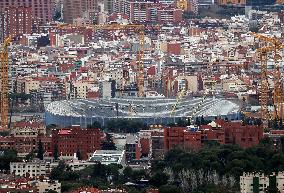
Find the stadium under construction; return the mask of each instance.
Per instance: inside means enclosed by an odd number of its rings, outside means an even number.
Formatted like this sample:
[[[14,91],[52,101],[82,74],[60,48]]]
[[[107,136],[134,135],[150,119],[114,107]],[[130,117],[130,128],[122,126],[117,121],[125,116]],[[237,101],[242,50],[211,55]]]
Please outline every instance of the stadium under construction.
[[[47,106],[45,115],[46,119],[46,125],[54,124],[63,127],[67,127],[73,125],[81,125],[82,127],[86,127],[96,121],[100,122],[102,126],[106,126],[109,121],[115,119],[129,119],[142,122],[147,125],[154,124],[165,124],[174,123],[181,119],[185,120],[189,118],[193,118],[203,116],[207,119],[213,119],[217,116],[226,117],[230,119],[239,119],[240,117],[239,111],[241,107],[236,103],[227,99],[211,97],[186,97],[177,102],[177,99],[159,98],[115,98],[91,100],[86,99],[66,100],[53,102]]]

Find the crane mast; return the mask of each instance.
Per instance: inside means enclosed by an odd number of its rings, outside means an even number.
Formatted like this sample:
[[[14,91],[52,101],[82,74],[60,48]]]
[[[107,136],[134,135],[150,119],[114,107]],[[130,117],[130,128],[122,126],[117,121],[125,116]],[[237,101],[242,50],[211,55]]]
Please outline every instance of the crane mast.
[[[274,37],[268,37],[260,34],[252,33],[252,35],[262,41],[263,41],[270,45],[257,49],[257,52],[260,54],[259,57],[261,65],[261,91],[260,95],[261,113],[262,120],[266,122],[270,119],[272,118],[268,109],[269,90],[268,75],[267,66],[268,54],[271,53],[273,54],[274,66],[274,71],[273,73],[274,77],[273,100],[274,111],[273,114],[273,119],[277,121],[283,119],[283,90],[281,82],[280,62],[282,58],[279,53],[280,50],[283,49],[284,45],[282,43],[278,38]]]
[[[8,71],[9,67],[8,62],[9,62],[8,53],[8,47],[11,41],[11,37],[9,37],[5,39],[3,45],[2,44],[2,49],[0,53],[0,59],[1,79],[1,85],[0,89],[1,96],[0,101],[1,121],[1,130],[4,130],[8,128],[8,123],[9,103],[9,98],[8,93],[9,95],[8,80],[8,75],[9,77]]]

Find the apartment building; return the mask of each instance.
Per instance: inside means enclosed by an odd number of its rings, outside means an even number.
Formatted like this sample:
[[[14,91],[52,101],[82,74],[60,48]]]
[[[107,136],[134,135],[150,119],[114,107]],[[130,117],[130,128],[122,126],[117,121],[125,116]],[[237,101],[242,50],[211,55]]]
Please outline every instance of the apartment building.
[[[203,146],[204,142],[209,141],[216,141],[221,144],[237,144],[244,148],[248,148],[258,144],[263,137],[263,130],[262,126],[252,125],[244,125],[240,122],[226,122],[223,120],[216,120],[206,125],[202,125],[199,127],[170,127],[164,128],[164,146],[165,152],[176,147],[181,147],[187,149],[199,150]]]
[[[280,191],[278,192],[283,192],[284,190],[284,173],[282,172],[278,172],[280,173],[274,173],[268,176],[261,173],[243,173],[242,177],[241,175],[240,178],[240,189],[241,193],[265,193],[268,187],[272,188],[276,188]]]
[[[0,37],[2,36],[2,40],[6,37],[10,36],[14,38],[24,34],[31,34],[32,32],[33,19],[32,16],[32,8],[30,7],[7,7],[1,11],[1,8],[0,11],[0,30],[2,35]]]
[[[84,160],[88,159],[95,151],[100,149],[102,132],[101,134],[100,129],[81,129],[80,127],[76,126],[71,126],[73,127],[57,130],[52,130],[52,146],[54,150],[55,146],[59,147],[58,148],[58,152],[61,154],[59,156],[63,158],[71,158],[75,156],[73,155],[79,151],[81,155],[81,158]]]
[[[31,177],[44,176],[48,176],[52,170],[54,168],[58,166],[59,162],[57,162],[50,160],[34,160],[30,162],[11,162],[10,165],[10,173],[15,175],[18,176],[27,176]],[[89,162],[81,161],[74,159],[71,161],[66,161],[65,164],[69,167],[71,171],[78,171],[84,169],[89,166],[97,163],[93,162]]]
[[[5,10],[6,8],[15,7],[15,8],[20,7],[31,8],[31,16],[35,19],[40,21],[40,23],[45,24],[52,21],[53,17],[54,7],[54,0],[0,0],[0,10]]]

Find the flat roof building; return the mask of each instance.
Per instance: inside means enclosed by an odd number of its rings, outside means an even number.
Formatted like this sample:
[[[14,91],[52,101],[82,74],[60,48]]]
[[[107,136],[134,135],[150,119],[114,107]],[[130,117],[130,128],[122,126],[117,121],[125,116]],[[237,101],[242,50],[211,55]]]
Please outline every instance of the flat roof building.
[[[92,156],[91,155],[90,161],[101,162],[99,163],[107,165],[112,164],[119,164],[124,165],[125,163],[125,150],[121,151],[115,150],[96,150]]]

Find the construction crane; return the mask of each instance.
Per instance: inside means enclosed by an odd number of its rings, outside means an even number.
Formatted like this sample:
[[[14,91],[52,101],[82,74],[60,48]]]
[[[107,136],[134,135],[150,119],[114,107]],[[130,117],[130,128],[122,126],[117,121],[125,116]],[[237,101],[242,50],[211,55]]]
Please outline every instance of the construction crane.
[[[0,101],[1,121],[1,130],[7,129],[8,128],[9,104],[9,98],[8,94],[9,94],[8,82],[8,78],[9,74],[8,75],[9,64],[8,51],[8,47],[11,41],[11,37],[10,36],[4,40],[0,54],[0,59],[1,79],[1,85],[0,89],[1,96]]]
[[[184,11],[187,11],[188,7],[188,0],[177,0],[176,5],[178,6],[176,7]]]
[[[144,54],[144,49],[145,33],[145,29],[144,25],[136,24],[121,24],[115,23],[113,24],[93,25],[88,25],[80,26],[68,24],[63,24],[59,26],[60,29],[64,29],[80,27],[86,27],[87,29],[91,29],[95,31],[100,30],[114,31],[119,30],[125,30],[127,31],[132,30],[136,33],[137,33],[139,37],[139,41],[140,49],[136,56],[137,66],[137,71],[138,71],[137,75],[137,79],[138,95],[139,97],[143,97],[145,96],[144,85],[144,60],[143,62]]]
[[[274,78],[273,101],[274,110],[273,114],[273,118],[278,121],[283,118],[283,97],[281,79],[280,62],[282,58],[279,53],[280,50],[283,49],[284,45],[282,43],[278,38],[274,37],[268,37],[260,34],[252,33],[251,33],[253,36],[271,45],[257,49],[258,54],[259,52],[259,57],[261,65],[261,91],[260,95],[261,113],[261,117],[264,122],[266,122],[270,119],[272,118],[268,109],[269,88],[267,66],[268,55],[269,53],[273,53],[274,55],[273,60],[274,58]]]
[[[259,56],[261,67],[261,80],[260,97],[259,97],[261,108],[261,117],[264,123],[266,123],[270,118],[271,120],[270,114],[268,109],[268,105],[269,87],[267,76],[267,55],[271,50],[271,49],[267,47],[264,47],[257,50],[258,54],[259,52]]]
[[[178,104],[179,106],[180,101],[183,97],[185,93],[185,89],[182,89],[178,94],[177,99],[176,97],[176,102],[172,108],[172,110],[170,114],[171,117],[176,111]]]
[[[132,102],[132,105],[131,102],[129,102],[128,111],[129,116],[131,117],[135,114],[136,116],[137,112]]]
[[[202,98],[202,99],[198,104],[193,110],[193,111],[192,115],[187,118],[190,120],[191,124],[194,120],[193,120],[197,113],[201,108],[208,94],[209,93],[204,93],[204,94]]]

